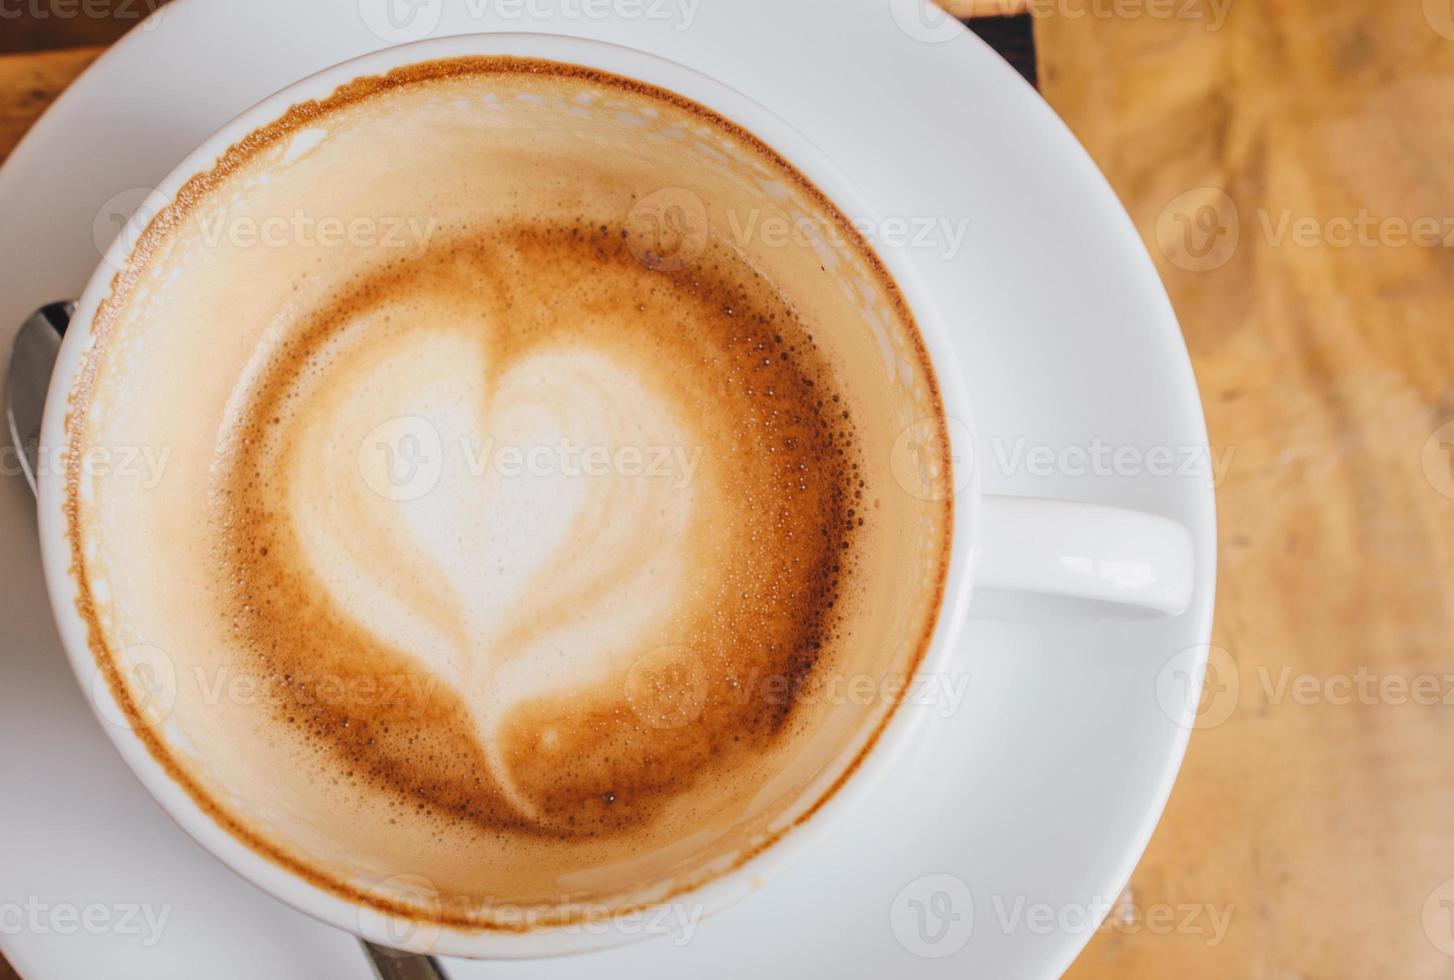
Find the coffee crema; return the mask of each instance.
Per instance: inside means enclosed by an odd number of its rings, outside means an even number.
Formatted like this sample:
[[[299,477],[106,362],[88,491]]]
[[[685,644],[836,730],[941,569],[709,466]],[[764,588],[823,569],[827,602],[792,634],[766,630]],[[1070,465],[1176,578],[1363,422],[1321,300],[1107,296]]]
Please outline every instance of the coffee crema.
[[[949,473],[941,405],[924,347],[893,282],[843,215],[772,150],[710,111],[657,88],[572,66],[504,57],[431,62],[355,82],[257,132],[187,185],[148,227],[97,316],[95,341],[72,399],[67,509],[74,574],[97,662],[132,727],[197,803],[252,848],[328,890],[387,912],[475,930],[552,926],[665,899],[737,866],[817,810],[870,747],[899,700],[845,698],[847,680],[907,678],[927,648],[943,590],[952,521],[949,493],[896,480],[906,431],[928,431],[908,448],[917,471]],[[172,460],[156,488],[90,477],[75,463],[92,445],[165,444]],[[766,213],[823,232],[786,245],[742,233]]]

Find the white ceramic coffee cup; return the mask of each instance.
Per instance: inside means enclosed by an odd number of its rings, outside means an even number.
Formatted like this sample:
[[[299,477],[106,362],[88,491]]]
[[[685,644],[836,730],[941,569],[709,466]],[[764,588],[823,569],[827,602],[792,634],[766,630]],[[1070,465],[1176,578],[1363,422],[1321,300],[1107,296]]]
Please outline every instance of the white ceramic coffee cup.
[[[879,255],[911,307],[938,376],[953,443],[955,503],[954,540],[943,609],[919,674],[932,677],[952,669],[973,583],[977,590],[1091,603],[1110,615],[1179,614],[1187,607],[1194,583],[1191,537],[1181,526],[1164,518],[1114,508],[1061,501],[983,496],[976,468],[968,398],[944,320],[903,250],[886,249]],[[301,101],[324,97],[354,78],[426,60],[467,55],[515,55],[584,65],[650,83],[702,104],[740,125],[781,154],[848,215],[871,220],[873,212],[854,185],[813,145],[764,107],[698,73],[658,57],[599,42],[545,35],[503,34],[450,37],[385,49],[325,70],[278,93],[234,119],[180,164],[159,186],[153,204],[166,203],[193,174],[207,170],[231,145]],[[153,758],[139,737],[116,725],[104,726],[120,751],[153,796],[202,845],[244,877],[309,915],[378,943],[423,951],[474,957],[534,957],[586,951],[632,941],[653,931],[620,921],[519,933],[469,932],[426,922],[398,920],[325,891],[251,850],[207,815]],[[911,741],[921,712],[899,710],[856,772],[811,818],[738,868],[670,902],[694,918],[730,904],[782,869],[856,804]],[[119,711],[107,686],[91,683],[96,669],[76,604],[63,516],[64,478],[49,472],[39,484],[38,503],[46,578],[65,648],[98,715],[114,718]],[[126,265],[129,242],[118,239],[86,288],[65,339],[49,391],[41,444],[63,446],[68,399],[92,339],[92,321],[109,290],[114,271]]]

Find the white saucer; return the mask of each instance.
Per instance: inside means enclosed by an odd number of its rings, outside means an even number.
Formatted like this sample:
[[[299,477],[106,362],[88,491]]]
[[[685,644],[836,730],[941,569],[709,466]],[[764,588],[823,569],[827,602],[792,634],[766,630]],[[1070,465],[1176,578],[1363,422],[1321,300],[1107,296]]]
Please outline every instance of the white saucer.
[[[436,34],[525,29],[588,36],[639,47],[694,66],[766,104],[828,150],[886,217],[970,219],[959,254],[914,252],[958,333],[977,411],[986,489],[1089,500],[1151,510],[1185,522],[1198,544],[1198,589],[1191,611],[1174,621],[970,623],[964,653],[973,680],[961,709],[932,723],[919,752],[810,857],[747,901],[703,923],[684,947],[665,937],[581,959],[449,966],[455,977],[1038,977],[1061,973],[1088,939],[1106,905],[1120,892],[1159,817],[1185,748],[1189,714],[1166,690],[1171,670],[1195,669],[1209,636],[1215,559],[1212,493],[1206,476],[1157,476],[1135,464],[1114,475],[1041,475],[1022,453],[1034,447],[1165,447],[1182,454],[1207,443],[1196,387],[1170,306],[1131,224],[1087,156],[1034,92],[984,44],[900,0],[702,0],[690,29],[650,12],[683,10],[677,0],[617,2],[633,19],[570,18],[559,12],[599,10],[578,0],[502,3],[424,0],[423,13],[443,12]],[[30,493],[18,475],[0,481],[0,622],[4,623],[0,703],[0,949],[29,980],[91,976],[236,980],[368,976],[354,941],[275,902],[223,869],[165,817],[122,763],[88,711],[59,646],[42,588]],[[0,172],[0,343],[36,305],[77,294],[99,260],[96,225],[126,207],[217,126],[261,97],[320,68],[382,45],[357,13],[380,0],[311,4],[287,0],[178,0],[111,50],[60,98]],[[170,910],[159,942],[120,924],[128,905]]]

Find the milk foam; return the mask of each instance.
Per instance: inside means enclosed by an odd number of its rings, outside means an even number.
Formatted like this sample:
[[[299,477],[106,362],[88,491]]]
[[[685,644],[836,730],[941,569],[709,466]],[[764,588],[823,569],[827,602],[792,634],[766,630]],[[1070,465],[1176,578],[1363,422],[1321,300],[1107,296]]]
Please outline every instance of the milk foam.
[[[535,225],[490,228],[438,244],[416,259],[370,271],[254,354],[267,366],[246,373],[217,463],[217,603],[256,669],[311,690],[319,662],[337,659],[329,674],[373,662],[375,672],[416,672],[448,693],[455,726],[476,736],[437,744],[428,761],[416,757],[369,705],[338,705],[320,715],[305,698],[282,696],[276,712],[369,773],[374,789],[489,830],[595,838],[657,823],[673,798],[692,795],[706,765],[727,786],[744,756],[775,752],[795,703],[766,706],[731,698],[731,680],[754,671],[805,686],[853,604],[854,541],[866,520],[854,426],[820,353],[793,312],[756,273],[722,248],[698,269],[667,274],[645,269],[617,228]],[[706,689],[694,716],[667,731],[633,709],[625,679],[638,660],[671,645],[691,650]],[[610,465],[592,476],[564,462],[506,471],[488,460],[497,442],[535,463],[576,446],[614,461],[628,448],[695,449],[703,464],[690,482]]]

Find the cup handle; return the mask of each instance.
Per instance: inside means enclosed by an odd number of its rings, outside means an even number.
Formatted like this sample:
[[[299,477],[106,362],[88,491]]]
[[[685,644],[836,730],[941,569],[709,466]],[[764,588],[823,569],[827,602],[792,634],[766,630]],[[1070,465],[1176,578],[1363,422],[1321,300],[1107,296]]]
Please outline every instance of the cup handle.
[[[976,589],[1106,603],[1167,615],[1179,615],[1189,606],[1195,579],[1192,538],[1187,529],[1173,520],[1151,514],[1102,505],[1030,497],[986,496],[983,502],[982,548],[976,575]]]

